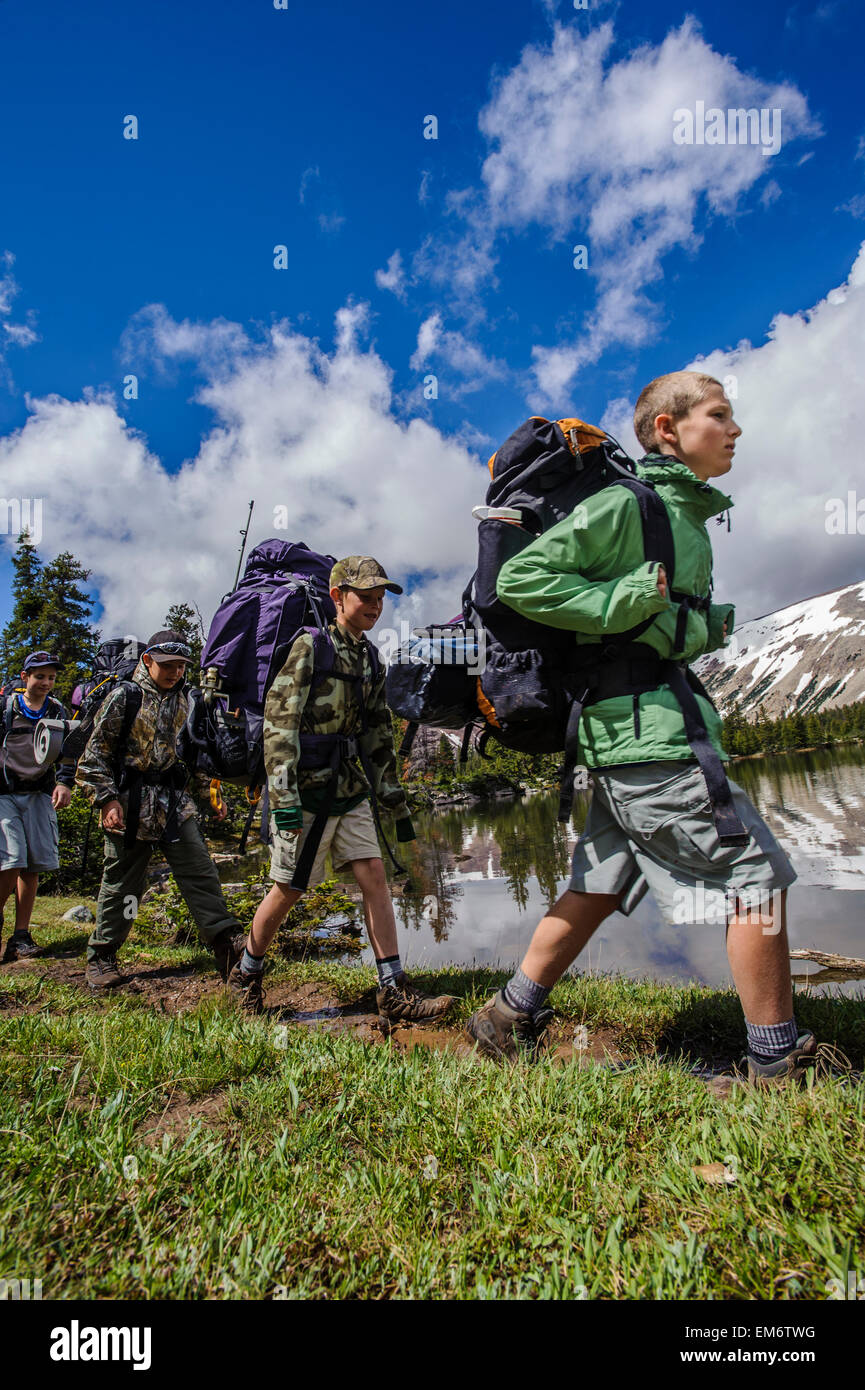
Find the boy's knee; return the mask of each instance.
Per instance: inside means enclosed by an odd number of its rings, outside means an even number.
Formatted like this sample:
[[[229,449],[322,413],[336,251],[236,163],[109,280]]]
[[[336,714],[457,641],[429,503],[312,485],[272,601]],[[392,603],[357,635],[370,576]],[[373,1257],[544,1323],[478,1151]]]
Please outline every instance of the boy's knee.
[[[357,881],[370,889],[384,888],[386,884],[386,877],[382,858],[366,858],[352,861],[352,870]]]

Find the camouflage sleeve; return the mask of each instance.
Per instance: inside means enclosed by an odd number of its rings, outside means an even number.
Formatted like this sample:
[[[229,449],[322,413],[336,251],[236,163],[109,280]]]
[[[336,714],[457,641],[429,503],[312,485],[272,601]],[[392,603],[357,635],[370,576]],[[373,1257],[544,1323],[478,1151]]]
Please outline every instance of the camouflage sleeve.
[[[98,807],[118,797],[118,790],[115,783],[114,764],[117,740],[123,725],[126,695],[121,685],[105,698],[96,715],[92,732],[77,768],[76,783],[88,800]]]
[[[375,790],[380,804],[393,813],[395,820],[410,814],[404,791],[399,782],[390,711],[385,701],[385,674],[383,673],[375,684],[367,708],[368,732],[366,736],[366,750],[376,781]]]
[[[301,810],[301,804],[297,781],[297,773],[300,754],[300,726],[309,693],[313,672],[313,644],[311,635],[304,633],[293,643],[287,659],[268,692],[264,709],[263,738],[264,760],[267,773],[271,810]]]

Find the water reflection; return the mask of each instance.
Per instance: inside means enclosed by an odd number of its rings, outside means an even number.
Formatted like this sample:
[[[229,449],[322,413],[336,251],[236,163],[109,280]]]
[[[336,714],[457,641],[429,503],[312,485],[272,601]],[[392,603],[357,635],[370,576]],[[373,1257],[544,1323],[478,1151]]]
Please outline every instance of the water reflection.
[[[456,963],[508,966],[519,962],[539,918],[567,885],[573,845],[585,822],[589,797],[578,798],[570,826],[557,823],[558,796],[540,794],[417,818],[418,841],[400,848],[411,877],[410,891],[396,898],[402,955],[414,965]],[[790,856],[800,876],[790,894],[789,919],[791,946],[813,946],[861,958],[865,949],[865,749],[854,747],[835,752],[796,754],[736,763],[732,775],[746,790]],[[715,986],[729,983],[723,931],[714,926],[684,927],[665,922],[648,896],[628,920],[617,913],[601,927],[576,966],[668,980],[696,979]],[[819,968],[796,964],[797,973],[816,974]],[[847,992],[853,986],[830,984]]]

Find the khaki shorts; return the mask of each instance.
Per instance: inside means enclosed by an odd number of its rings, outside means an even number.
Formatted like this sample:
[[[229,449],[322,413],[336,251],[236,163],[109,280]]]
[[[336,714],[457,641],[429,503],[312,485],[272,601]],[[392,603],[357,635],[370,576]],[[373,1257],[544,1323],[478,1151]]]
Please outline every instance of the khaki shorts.
[[[53,871],[59,867],[59,831],[56,813],[49,793],[0,794],[0,870],[16,868],[32,872]]]
[[[658,761],[592,770],[594,792],[585,828],[574,850],[570,890],[602,894],[625,894],[619,910],[628,916],[650,888],[664,916],[673,923],[724,923],[738,904],[748,910],[771,911],[773,895],[789,886],[797,877],[791,863],[745,793],[732,779],[728,779],[737,813],[750,837],[747,846],[721,847],[714,823],[706,784],[696,762]]]
[[[313,888],[326,877],[325,862],[328,851],[331,855],[333,872],[337,872],[354,860],[382,857],[369,800],[365,800],[344,815],[328,817],[309,878],[308,887]],[[270,878],[277,883],[290,883],[300,854],[314,819],[313,813],[303,811],[303,832],[299,835],[279,834],[271,817],[272,846],[270,868]]]

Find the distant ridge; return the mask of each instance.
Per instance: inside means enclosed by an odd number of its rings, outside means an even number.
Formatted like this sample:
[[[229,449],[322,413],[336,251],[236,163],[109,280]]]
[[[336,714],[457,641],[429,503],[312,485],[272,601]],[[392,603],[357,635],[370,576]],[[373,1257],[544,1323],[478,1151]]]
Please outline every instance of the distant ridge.
[[[817,595],[747,622],[735,631],[730,647],[705,657],[693,665],[722,712],[735,700],[744,714],[754,714],[761,704],[767,717],[777,718],[797,710],[804,712],[839,706],[865,699],[865,581]]]

